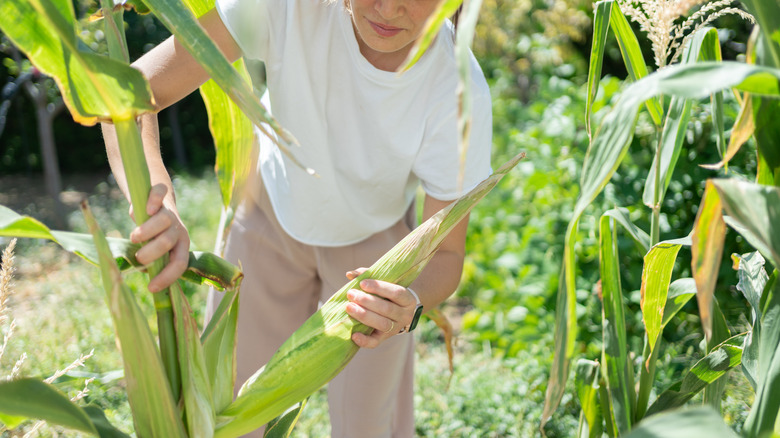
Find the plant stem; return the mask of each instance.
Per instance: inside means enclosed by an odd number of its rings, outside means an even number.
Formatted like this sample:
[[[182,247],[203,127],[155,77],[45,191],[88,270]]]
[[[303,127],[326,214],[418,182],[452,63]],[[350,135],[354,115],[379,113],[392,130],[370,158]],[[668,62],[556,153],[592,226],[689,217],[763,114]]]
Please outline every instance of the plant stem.
[[[151,185],[151,179],[143,151],[143,146],[138,127],[134,118],[125,120],[114,120],[121,155],[136,223],[143,224],[149,217],[145,210]],[[154,304],[157,316],[159,342],[162,359],[171,387],[174,400],[178,400],[181,386],[176,347],[172,308],[168,289],[153,294]],[[159,259],[146,268],[151,279],[160,272],[167,261],[167,256],[163,260]]]
[[[661,197],[661,173],[660,164],[661,152],[663,141],[663,128],[659,127],[657,130],[658,141],[656,149],[655,160],[654,191],[652,208],[651,231],[650,236],[651,240],[650,245],[651,247],[658,243],[660,239],[660,209],[662,200]]]
[[[636,414],[635,423],[640,421],[644,416],[648,407],[649,397],[652,390],[660,342],[656,342],[651,354],[649,342],[646,336],[645,344],[642,355],[643,359],[649,357],[645,362],[641,364],[640,381],[639,391],[637,397]]]
[[[645,334],[645,343],[642,356],[644,362],[641,366],[639,388],[637,395],[636,412],[635,422],[640,421],[644,416],[647,410],[650,395],[653,385],[660,338],[658,339],[651,353],[649,338]],[[663,142],[663,127],[657,127],[657,135],[658,139],[655,158],[654,193],[653,197],[650,242],[651,248],[660,241],[660,224],[661,192],[661,165],[660,161]]]
[[[120,120],[114,119],[118,142],[136,223],[142,224],[149,218],[146,207],[151,186],[151,179],[144,153],[138,125],[134,118]],[[180,370],[178,365],[173,316],[169,289],[153,294],[154,305],[157,317],[159,344],[161,355],[174,400],[178,400],[181,386]],[[115,12],[113,1],[101,0],[105,26],[104,32],[108,42],[109,58],[129,63],[129,57],[124,30],[123,7],[118,7]],[[157,260],[147,267],[148,278],[153,278],[160,273],[167,262],[167,255],[161,260]]]

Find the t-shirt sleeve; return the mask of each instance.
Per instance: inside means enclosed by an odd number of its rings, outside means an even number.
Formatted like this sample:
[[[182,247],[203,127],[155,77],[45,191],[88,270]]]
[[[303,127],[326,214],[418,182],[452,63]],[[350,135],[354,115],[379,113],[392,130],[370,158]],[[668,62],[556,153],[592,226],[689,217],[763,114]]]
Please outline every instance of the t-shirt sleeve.
[[[283,18],[286,2],[277,0],[216,0],[215,7],[224,24],[240,48],[245,58],[265,60],[271,43],[272,27],[281,25],[285,22]]]
[[[449,105],[438,107],[438,114],[434,115],[432,128],[414,163],[413,172],[420,178],[422,187],[425,193],[439,200],[446,201],[454,200],[468,192],[492,173],[490,162],[492,141],[492,106],[489,91],[486,84],[472,88],[472,122],[469,143],[463,166],[463,176],[460,180],[461,162],[458,144],[457,105]]]

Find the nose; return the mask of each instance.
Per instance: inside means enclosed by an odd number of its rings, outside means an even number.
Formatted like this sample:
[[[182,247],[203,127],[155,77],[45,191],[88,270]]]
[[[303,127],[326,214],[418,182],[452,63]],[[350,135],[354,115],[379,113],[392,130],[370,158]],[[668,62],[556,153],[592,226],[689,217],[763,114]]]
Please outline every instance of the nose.
[[[403,6],[404,0],[375,0],[375,9],[382,18],[386,20],[390,20],[399,16],[403,14]]]

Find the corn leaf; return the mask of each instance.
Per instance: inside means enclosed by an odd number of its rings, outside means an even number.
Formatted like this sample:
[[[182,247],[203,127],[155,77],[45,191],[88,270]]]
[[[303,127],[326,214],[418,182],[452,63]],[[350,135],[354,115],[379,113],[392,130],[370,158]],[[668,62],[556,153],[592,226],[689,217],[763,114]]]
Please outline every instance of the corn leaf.
[[[212,400],[211,380],[206,369],[203,347],[201,343],[196,322],[188,303],[178,283],[174,283],[170,289],[176,335],[176,341],[180,374],[182,378],[182,397],[186,414],[187,429],[189,438],[212,438],[215,426],[215,411]]]
[[[145,0],[146,4],[154,14],[200,64],[217,84],[236,104],[260,131],[273,140],[282,152],[295,164],[313,175],[315,170],[305,167],[293,154],[286,145],[298,143],[293,136],[282,127],[278,123],[262,105],[253,92],[251,86],[233,67],[199,24],[191,11],[179,0]],[[276,135],[271,135],[265,126],[269,126]]]
[[[622,12],[618,3],[618,7],[611,7],[610,26],[617,39],[623,60],[632,81],[636,81],[648,75],[647,67],[638,41],[628,21]],[[649,113],[656,126],[660,126],[662,122],[662,118],[663,110],[658,99],[654,96],[650,96],[646,103]]]
[[[234,388],[236,377],[236,335],[239,299],[238,286],[236,289],[226,292],[204,331],[201,337],[204,353],[206,370],[211,381],[212,397],[215,412],[222,412],[233,400]]]
[[[585,117],[586,129],[589,139],[592,139],[592,134],[591,123],[593,102],[597,95],[599,88],[604,57],[604,51],[607,40],[609,28],[611,11],[614,1],[612,0],[602,0],[594,3],[594,22],[591,51],[589,62],[588,78],[586,100],[586,113]]]
[[[650,249],[650,237],[645,231],[637,227],[630,219],[628,209],[620,207],[609,210],[602,216],[610,217],[616,221],[616,223],[622,225],[625,230],[634,241],[643,257]]]
[[[555,312],[554,357],[547,386],[542,416],[540,423],[540,430],[542,431],[559,404],[565,391],[565,385],[568,378],[571,358],[574,354],[574,348],[578,330],[576,316],[575,261],[574,248],[577,220],[573,220],[568,226],[564,245],[563,263],[559,278]]]
[[[471,56],[470,47],[474,37],[476,23],[478,18],[482,0],[466,0],[456,36],[456,57],[459,80],[456,92],[458,101],[458,143],[460,158],[460,170],[458,174],[458,189],[462,188],[465,171],[466,157],[469,144],[472,120],[471,77]]]
[[[426,313],[426,316],[434,322],[440,330],[443,336],[447,352],[450,374],[450,381],[454,373],[454,346],[453,348],[454,330],[452,325],[446,315],[439,308],[435,308]]]
[[[263,438],[289,438],[293,428],[299,419],[302,411],[305,406],[308,398],[294,406],[281,415],[270,422],[269,423],[264,433]]]
[[[740,226],[734,229],[744,236],[748,242],[766,257],[770,259],[775,267],[780,266],[780,206],[780,189],[731,179],[727,180],[716,179],[711,182],[717,190],[725,211],[729,214],[730,219],[729,224],[733,223]]]
[[[84,204],[82,208],[88,226],[93,235],[100,260],[101,274],[106,294],[106,300],[114,325],[116,337],[122,354],[128,397],[133,415],[136,433],[141,436],[187,437],[164,371],[161,358],[145,317],[135,301],[132,293],[122,280],[120,272],[112,256],[105,238],[88,207]]]
[[[662,330],[668,323],[685,305],[689,300],[695,296],[697,292],[695,280],[692,278],[681,278],[671,283],[667,296],[667,300],[665,306],[661,325]]]
[[[97,429],[82,408],[71,401],[63,394],[51,385],[36,379],[24,378],[0,382],[0,411],[6,415],[44,420],[49,423],[92,434],[97,435]]]
[[[721,344],[712,349],[712,351],[694,365],[682,379],[663,392],[647,411],[648,416],[667,410],[682,406],[699,392],[720,378],[729,370],[739,365],[741,361],[745,333],[730,338]]]
[[[752,97],[753,117],[755,128],[753,133],[756,143],[761,163],[764,164],[764,171],[771,176],[771,181],[766,182],[774,185],[780,185],[780,152],[778,146],[778,138],[780,138],[780,127],[776,122],[780,114],[780,102],[776,99],[770,99],[754,96]]]
[[[658,151],[652,163],[644,189],[643,196],[643,203],[650,207],[662,203],[669,185],[686,136],[692,105],[691,99],[676,97],[672,97],[663,127]],[[690,64],[700,61],[721,61],[719,36],[716,29],[707,27],[696,32],[686,48],[682,62],[684,64]],[[722,92],[715,92],[711,97],[713,104],[713,118],[720,121],[719,130],[721,142],[723,133]],[[656,176],[661,185],[656,196]],[[656,175],[659,168],[661,173]]]
[[[726,231],[726,226],[722,216],[721,200],[712,182],[708,180],[695,223],[692,238],[692,270],[697,287],[697,299],[699,306],[699,312],[706,340],[710,340],[712,336],[712,308],[713,296],[721,261]]]
[[[642,273],[641,294],[641,308],[647,334],[650,351],[657,347],[657,342],[661,332],[664,312],[674,264],[681,245],[676,243],[661,242],[653,247],[644,258],[644,265]]]
[[[758,336],[754,332],[753,343],[758,343],[758,368],[756,377],[757,387],[754,404],[744,424],[744,430],[747,437],[760,437],[767,436],[772,432],[779,434],[778,414],[780,410],[780,398],[776,396],[780,390],[780,289],[775,269],[775,272],[767,284],[764,291],[760,332]]]
[[[26,238],[45,239],[56,243],[66,250],[79,256],[96,267],[99,263],[99,256],[92,237],[88,234],[52,230],[39,221],[28,216],[19,215],[7,207],[0,205],[0,236]],[[207,284],[220,289],[235,288],[243,274],[233,265],[212,253],[195,251],[190,253],[188,270],[182,277],[198,284]],[[116,263],[121,270],[132,268],[142,269],[144,267],[138,263],[134,254],[141,246],[122,238],[106,238]]]
[[[149,86],[141,73],[127,65],[80,49],[76,20],[71,2],[64,0],[3,0],[0,4],[0,28],[40,71],[52,77],[60,89],[63,99],[76,122],[90,126],[99,121],[106,121],[113,117],[132,118],[141,113],[153,111],[153,103]]]
[[[740,149],[743,144],[753,135],[755,128],[752,105],[753,99],[749,94],[745,94],[740,105],[740,109],[736,119],[732,128],[728,146],[725,154],[720,162],[713,164],[701,165],[705,168],[714,170],[719,169],[727,165],[728,163]]]
[[[599,402],[599,363],[594,361],[580,359],[575,368],[575,385],[581,408],[581,413],[579,431],[578,437],[601,438],[603,429],[601,409]]]
[[[732,334],[728,327],[726,320],[716,299],[713,300],[712,336],[709,340],[705,340],[705,350],[707,354],[711,353],[715,347],[731,338]],[[703,391],[703,402],[720,411],[721,401],[726,388],[727,378],[716,380],[705,387]],[[744,350],[744,337],[740,348]]]
[[[94,405],[89,405],[82,408],[88,416],[97,430],[99,438],[129,438],[131,437],[115,427],[110,423],[101,409]]]
[[[761,33],[762,43],[762,53],[759,54],[759,63],[777,68],[780,68],[780,6],[777,2],[760,0],[744,0],[743,3],[748,12],[755,18]]]
[[[414,45],[411,49],[407,58],[399,69],[399,72],[404,72],[409,70],[422,56],[434,40],[443,24],[448,17],[452,16],[465,0],[439,0],[439,3],[426,22],[420,37],[416,41]]]
[[[732,255],[737,270],[738,282],[736,287],[745,297],[751,307],[751,331],[746,335],[742,361],[743,372],[755,391],[757,387],[758,363],[758,343],[752,340],[760,338],[761,312],[761,298],[769,278],[764,268],[765,260],[758,251],[749,254],[737,255]]]
[[[674,410],[653,416],[643,421],[629,434],[624,438],[710,438],[714,437],[725,438],[734,438],[738,437],[724,421],[718,413],[709,407],[700,407],[696,408]]]
[[[721,62],[706,62],[689,65],[671,66],[650,75],[632,84],[624,91],[615,107],[605,116],[595,137],[588,149],[582,171],[579,196],[567,229],[556,309],[555,354],[542,416],[542,428],[560,402],[568,376],[569,362],[573,354],[574,339],[576,335],[576,317],[574,310],[576,296],[574,276],[574,239],[577,224],[582,214],[607,183],[625,155],[632,139],[639,108],[649,97],[661,94],[691,98],[703,98],[718,90],[732,88],[764,95],[779,95],[780,91],[778,84],[780,70],[725,61]]]
[[[611,217],[605,214],[600,221],[600,263],[602,306],[602,329],[603,337],[602,360],[602,372],[609,394],[609,407],[615,422],[614,428],[621,434],[630,430],[634,416],[636,395],[634,391],[633,372],[628,352],[624,306],[619,268],[619,258],[615,227],[612,223]]]
[[[348,316],[346,312],[347,292],[357,287],[362,280],[368,278],[390,282],[405,286],[412,283],[435,253],[449,232],[470,212],[471,208],[495,186],[506,173],[514,167],[526,154],[520,154],[502,166],[492,175],[468,193],[434,215],[409,234],[363,273],[342,287],[289,338],[285,342],[264,367],[257,371],[240,389],[236,400],[218,414],[215,438],[235,437],[260,427],[321,387],[341,371],[359,349],[350,338],[356,332],[366,333],[373,330]]]
[[[250,120],[222,89],[221,90],[214,80],[210,80],[200,87],[200,93],[202,97],[207,111],[210,129],[213,138],[216,151],[215,170],[222,197],[223,208],[227,209],[237,204],[237,200],[233,201],[234,194],[241,192],[250,172],[251,161],[246,158],[250,156],[254,140],[254,131]],[[214,0],[183,0],[184,4],[192,11],[195,16],[200,17],[214,7]],[[246,83],[251,83],[243,58],[232,64],[240,76]]]

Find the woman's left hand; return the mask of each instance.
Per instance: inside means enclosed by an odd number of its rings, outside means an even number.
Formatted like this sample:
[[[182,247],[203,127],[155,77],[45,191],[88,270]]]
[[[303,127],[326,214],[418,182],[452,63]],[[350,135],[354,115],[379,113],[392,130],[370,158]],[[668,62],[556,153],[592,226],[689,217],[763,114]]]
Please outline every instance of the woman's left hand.
[[[360,289],[352,289],[348,291],[347,296],[350,301],[347,305],[346,310],[349,315],[365,325],[375,329],[370,335],[359,333],[352,334],[352,339],[360,348],[374,348],[378,346],[384,341],[400,333],[403,329],[411,324],[417,305],[417,300],[407,288],[393,283],[369,279],[360,281]],[[365,271],[365,267],[346,273],[348,279],[353,279]]]

